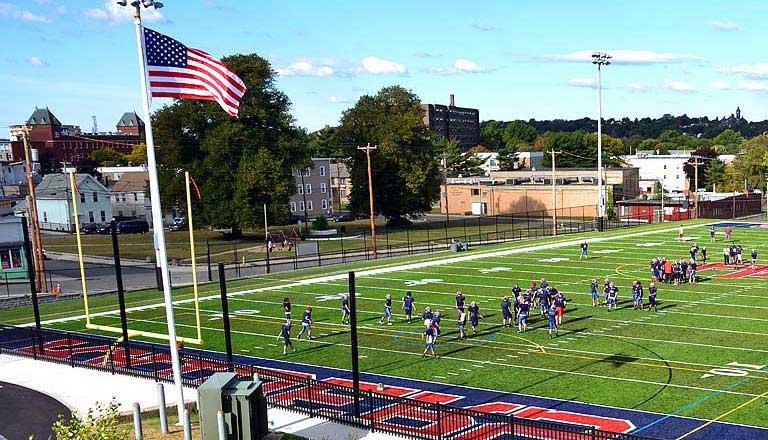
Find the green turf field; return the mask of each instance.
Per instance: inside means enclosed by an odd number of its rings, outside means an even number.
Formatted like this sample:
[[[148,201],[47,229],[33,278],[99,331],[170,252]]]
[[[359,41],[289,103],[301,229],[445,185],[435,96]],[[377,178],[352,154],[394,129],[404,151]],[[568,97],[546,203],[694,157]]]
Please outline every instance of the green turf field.
[[[716,278],[731,270],[702,271],[698,284],[678,286],[659,284],[659,312],[632,310],[630,281],[638,278],[647,287],[651,257],[685,258],[692,242],[677,242],[677,224],[673,223],[475,248],[463,254],[441,253],[276,274],[255,279],[233,281],[228,284],[235,353],[283,359],[281,344],[276,338],[283,318],[282,299],[287,296],[293,301],[294,335],[299,331],[298,319],[305,305],[313,305],[314,341],[293,341],[299,352],[285,356],[286,360],[349,369],[349,327],[340,323],[340,294],[347,290],[345,270],[356,269],[361,366],[364,371],[608,405],[768,427],[768,277]],[[526,334],[501,326],[500,300],[516,282],[523,288],[543,276],[570,300],[558,338],[548,339],[545,320],[534,311]],[[403,322],[399,300],[408,289],[413,292],[418,313],[426,306],[444,313],[437,360],[421,358],[423,325],[416,320],[410,325]],[[141,307],[128,314],[130,329],[164,332],[165,316],[158,291],[129,293],[128,307]],[[217,285],[201,286],[204,348],[223,350],[223,336]],[[478,333],[463,341],[456,340],[454,293],[459,288],[470,301],[478,301],[483,316]],[[42,305],[43,319],[54,328],[84,331],[80,301]],[[608,277],[620,287],[618,311],[592,306],[588,285],[590,279]],[[177,321],[180,335],[195,336],[194,317],[189,288],[175,292]],[[747,259],[751,248],[757,248],[763,263],[768,255],[768,229],[735,229],[734,240],[744,246]],[[93,323],[120,326],[114,296],[92,298]],[[687,235],[708,248],[711,262],[721,261],[723,235],[718,235],[718,243],[709,243],[707,228],[686,221]],[[29,309],[0,310],[0,323],[30,322]],[[379,325],[385,293],[395,298],[393,326]],[[579,240],[590,242],[590,259],[579,262]]]

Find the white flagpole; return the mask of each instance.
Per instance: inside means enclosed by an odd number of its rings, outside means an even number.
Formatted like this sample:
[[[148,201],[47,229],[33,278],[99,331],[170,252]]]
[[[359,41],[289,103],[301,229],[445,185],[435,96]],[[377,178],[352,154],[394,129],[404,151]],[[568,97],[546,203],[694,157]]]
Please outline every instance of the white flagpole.
[[[145,56],[145,49],[140,11],[141,2],[135,2],[134,24],[135,23],[140,73],[140,77],[147,149],[148,172],[150,191],[151,206],[155,251],[161,267],[164,298],[170,350],[174,383],[178,394],[177,399],[177,409],[180,416],[184,413],[184,395],[181,374],[173,307],[167,260],[166,245],[164,233],[156,159],[149,105],[149,96],[148,77]]]

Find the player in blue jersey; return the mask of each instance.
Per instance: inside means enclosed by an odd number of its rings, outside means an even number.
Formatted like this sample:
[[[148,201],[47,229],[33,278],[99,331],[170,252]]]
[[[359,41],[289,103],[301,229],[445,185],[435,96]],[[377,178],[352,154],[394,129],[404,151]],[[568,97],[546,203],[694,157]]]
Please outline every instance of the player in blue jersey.
[[[435,343],[437,343],[437,341],[441,335],[442,334],[441,329],[441,323],[442,319],[441,314],[440,312],[436,310],[433,315],[432,321],[432,325],[434,326],[436,330],[435,339]]]
[[[714,242],[716,241],[715,236],[715,228],[714,224],[711,224],[709,227],[709,232],[710,242]]]
[[[461,312],[457,320],[458,338],[460,340],[465,340],[466,338],[465,328],[467,321],[467,314],[463,312]]]
[[[291,307],[292,307],[290,299],[286,296],[283,301],[283,303],[284,315],[285,319],[290,320],[291,318]]]
[[[550,290],[548,285],[547,288],[540,288],[538,297],[539,299],[540,313],[542,317],[545,316],[549,308],[551,300],[550,295]]]
[[[503,327],[507,328],[512,325],[512,321],[514,317],[514,314],[512,310],[512,304],[508,296],[505,296],[501,302],[501,308]]]
[[[422,320],[425,326],[426,327],[427,327],[431,326],[434,315],[430,307],[426,307],[422,315]]]
[[[301,337],[305,332],[309,340],[313,339],[311,334],[312,316],[312,307],[307,306],[305,310],[302,315],[301,324],[301,330],[297,336],[297,340],[302,338]]]
[[[520,286],[519,288],[519,284],[514,284],[516,285],[512,288],[512,292],[514,300],[514,307],[515,319],[516,319],[518,311],[519,311],[519,304],[521,300],[521,294],[522,292]]]
[[[558,331],[558,326],[556,318],[556,312],[554,306],[547,311],[548,323],[548,334],[550,339],[554,338],[552,334],[557,335]]]
[[[407,323],[412,323],[412,316],[413,310],[415,303],[412,293],[408,290],[405,295],[402,299],[402,308],[406,317]]]
[[[609,279],[605,277],[604,281],[603,296],[603,305],[608,306],[608,303],[609,293],[611,289],[611,283]]]
[[[579,260],[586,259],[588,259],[588,245],[586,241],[582,241],[580,245],[581,251],[580,255]]]
[[[701,255],[703,264],[706,264],[707,262],[707,247],[705,246],[703,246],[701,250]]]
[[[470,325],[471,325],[473,333],[477,333],[477,329],[479,320],[483,318],[479,311],[479,307],[475,301],[472,301],[468,307]]]
[[[632,284],[632,289],[633,309],[638,309],[642,310],[643,308],[642,296],[643,296],[642,290],[643,290],[642,286],[639,280],[635,280]]]
[[[349,295],[343,293],[341,303],[341,324],[349,324],[350,314],[350,310]]]
[[[426,329],[425,336],[425,348],[422,354],[423,357],[426,357],[427,353],[430,352],[433,358],[436,358],[436,353],[434,348],[436,337],[436,329],[431,326]]]
[[[591,294],[593,307],[597,307],[599,304],[598,283],[597,285],[596,279],[592,279],[590,285],[590,292]]]
[[[649,306],[648,311],[653,310],[653,311],[657,311],[657,299],[656,301],[657,293],[657,288],[653,282],[649,284],[648,292],[649,294],[648,298],[649,304]]]
[[[618,293],[618,289],[613,282],[610,282],[608,289],[608,296],[607,300],[608,310],[615,310],[617,301]]]
[[[523,300],[520,305],[520,309],[518,315],[518,333],[525,333],[527,325],[527,319],[530,312],[530,302]]]
[[[278,341],[282,336],[283,340],[283,355],[287,355],[287,349],[290,347],[293,352],[296,352],[296,350],[293,346],[290,337],[291,327],[291,323],[288,319],[285,324],[281,326],[281,330],[277,337]]]
[[[383,315],[378,324],[383,324],[386,319],[387,325],[392,325],[391,321],[392,311],[392,301],[391,294],[386,294],[384,304],[384,308]]]
[[[750,255],[751,259],[750,258],[751,264],[751,269],[754,270],[756,269],[756,265],[758,254],[756,250],[757,249],[752,249],[752,251]]]
[[[697,279],[697,271],[698,267],[696,261],[693,259],[691,259],[688,265],[688,282],[692,284],[695,284]]]
[[[552,304],[554,308],[557,320],[558,326],[562,325],[562,318],[563,318],[567,302],[565,298],[562,293],[553,288],[554,294]]]
[[[455,307],[457,311],[457,315],[459,315],[464,312],[465,304],[465,297],[461,291],[460,290],[456,292],[455,297]]]

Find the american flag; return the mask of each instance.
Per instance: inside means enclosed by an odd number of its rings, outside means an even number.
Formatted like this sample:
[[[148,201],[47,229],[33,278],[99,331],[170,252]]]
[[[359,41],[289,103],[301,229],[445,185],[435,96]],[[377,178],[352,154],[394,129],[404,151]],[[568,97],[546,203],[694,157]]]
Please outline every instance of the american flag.
[[[231,116],[237,116],[240,100],[246,89],[241,79],[224,64],[204,51],[186,46],[174,39],[148,28],[144,28],[144,39],[151,97],[157,97],[216,101]]]

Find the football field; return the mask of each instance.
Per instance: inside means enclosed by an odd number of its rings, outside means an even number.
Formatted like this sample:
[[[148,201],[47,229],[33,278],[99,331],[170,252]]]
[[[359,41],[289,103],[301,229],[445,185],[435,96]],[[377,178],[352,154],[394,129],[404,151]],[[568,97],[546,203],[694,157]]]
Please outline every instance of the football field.
[[[732,242],[743,245],[746,264],[752,249],[759,251],[758,268],[704,265],[695,284],[658,284],[658,311],[632,310],[631,281],[640,280],[646,289],[650,279],[649,264],[653,257],[686,258],[692,243],[708,247],[708,263],[722,263],[723,224],[718,224],[717,242],[711,244],[706,223],[685,222],[686,240],[677,240],[678,223],[664,224],[479,247],[457,254],[447,252],[316,269],[302,270],[228,282],[234,353],[339,369],[350,369],[350,328],[341,322],[341,295],[347,291],[347,270],[356,270],[360,368],[368,373],[553,398],[707,420],[697,430],[715,422],[768,427],[768,259],[768,230],[758,224],[736,224]],[[548,338],[546,320],[533,308],[526,333],[502,326],[500,302],[516,283],[525,291],[531,282],[544,278],[566,296],[568,304],[557,338]],[[165,315],[159,292],[138,292],[128,294],[129,329],[165,333]],[[224,344],[218,285],[201,285],[202,348],[223,351]],[[436,359],[422,358],[424,327],[420,319],[405,323],[400,300],[408,290],[415,296],[415,316],[428,307],[443,314]],[[81,302],[71,301],[42,305],[44,326],[85,332]],[[458,289],[478,304],[483,317],[475,334],[470,331],[467,340],[458,340],[454,294]],[[192,337],[196,334],[195,306],[188,288],[175,290],[175,309],[179,335]],[[614,281],[620,290],[617,311],[593,306],[588,283],[593,279]],[[120,327],[114,295],[91,298],[92,323]],[[282,342],[277,337],[284,319],[282,303],[285,296],[291,299],[295,353],[282,354]],[[313,340],[295,340],[304,307],[313,307]],[[28,324],[31,315],[27,309],[0,311],[0,323]],[[393,295],[393,325],[381,325],[385,294]],[[589,259],[579,260],[579,242],[589,242]],[[632,431],[640,435],[654,428],[649,424]]]

